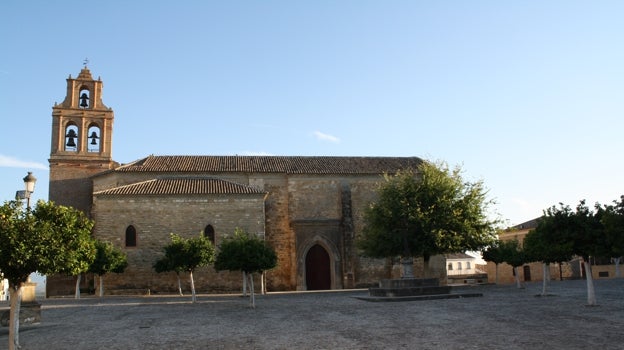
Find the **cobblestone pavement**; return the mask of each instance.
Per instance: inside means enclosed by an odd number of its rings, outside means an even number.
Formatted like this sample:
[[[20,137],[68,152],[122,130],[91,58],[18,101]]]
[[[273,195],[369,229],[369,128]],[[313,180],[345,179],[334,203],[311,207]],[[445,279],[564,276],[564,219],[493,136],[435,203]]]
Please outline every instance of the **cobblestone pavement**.
[[[469,287],[469,291],[483,293],[483,297],[473,298],[402,302],[366,302],[354,297],[368,295],[365,290],[315,293],[272,293],[257,297],[255,309],[249,308],[247,299],[237,296],[200,295],[196,304],[190,303],[190,297],[165,296],[85,298],[81,299],[50,299],[42,301],[42,320],[40,324],[21,327],[20,340],[22,349],[346,349],[624,349],[624,279],[595,281],[598,307],[586,307],[586,286],[584,281],[551,282],[550,297],[535,297],[541,290],[541,283],[532,283],[522,290],[510,285]],[[0,350],[8,347],[8,327],[0,328]],[[0,307],[9,307],[5,302]]]

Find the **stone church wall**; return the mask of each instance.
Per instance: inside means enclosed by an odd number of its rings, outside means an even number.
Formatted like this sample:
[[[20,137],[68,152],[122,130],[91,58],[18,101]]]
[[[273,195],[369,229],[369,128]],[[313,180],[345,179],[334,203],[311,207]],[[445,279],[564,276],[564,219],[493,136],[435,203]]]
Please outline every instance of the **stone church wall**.
[[[295,272],[296,274],[295,265],[296,253],[294,249],[294,237],[293,232],[290,226],[289,199],[286,177],[282,175],[258,176],[257,175],[250,179],[250,184],[254,184],[258,186],[263,185],[262,189],[268,193],[265,203],[266,229],[266,241],[275,249],[278,259],[278,264],[276,268],[267,272],[267,286],[268,290],[294,290],[296,286]]]
[[[326,177],[318,176],[314,177],[294,176],[290,176],[288,181],[289,205],[290,216],[291,220],[312,219],[322,220],[333,219],[339,219],[341,215],[340,206],[340,194],[339,179],[332,177]]]
[[[362,233],[365,225],[364,219],[366,210],[376,198],[376,190],[378,185],[383,178],[379,175],[358,179],[351,183],[352,212],[354,231],[354,244]],[[388,266],[386,259],[372,259],[360,256],[357,250],[354,247],[354,259],[355,263],[353,269],[355,283],[355,287],[359,287],[372,285],[378,282],[380,278],[389,278],[392,265]]]
[[[376,197],[376,186],[383,178],[378,175],[309,176],[289,176],[288,186],[290,218],[291,227],[295,229],[294,233],[297,264],[297,289],[305,289],[304,263],[306,251],[315,242],[319,242],[333,257],[333,288],[352,288],[372,285],[378,282],[381,277],[388,275],[388,268],[384,259],[369,259],[361,257],[356,247],[356,240],[363,230],[365,209]],[[390,265],[390,270],[394,267]]]
[[[91,207],[92,180],[89,177],[106,169],[95,165],[83,165],[79,163],[67,163],[60,166],[51,163],[50,169],[49,200],[54,202],[59,205],[70,206],[80,210],[89,215]]]
[[[216,177],[256,187],[268,193],[265,197],[257,195],[251,197],[242,195],[212,196],[95,196],[92,215],[96,222],[94,233],[99,239],[108,240],[128,253],[129,265],[126,273],[120,275],[110,274],[105,277],[106,293],[146,293],[148,289],[153,293],[175,292],[178,285],[174,273],[156,274],[152,268],[154,261],[162,255],[162,248],[170,242],[169,234],[173,232],[188,237],[198,234],[208,223],[214,227],[217,247],[225,234],[231,234],[237,226],[256,233],[264,233],[266,241],[277,251],[278,266],[266,274],[267,289],[271,291],[290,290],[305,290],[305,260],[307,249],[319,242],[332,256],[332,289],[365,287],[377,284],[380,278],[400,277],[399,265],[395,261],[384,259],[372,259],[360,256],[355,241],[363,233],[365,210],[376,197],[375,190],[382,177],[378,175],[347,175],[343,176],[264,174],[215,174]],[[194,275],[198,292],[237,291],[242,286],[240,273],[216,272],[210,267],[198,270]],[[161,177],[182,176],[178,174],[129,173],[111,172],[95,178],[94,191]],[[129,224],[137,229],[137,247],[125,247],[125,231]],[[183,274],[183,285],[188,285],[188,274]],[[185,177],[211,175],[210,174],[184,174]]]
[[[109,241],[126,252],[129,264],[125,274],[110,274],[105,277],[105,288],[110,291],[123,288],[127,293],[136,290],[140,293],[145,292],[149,289],[153,292],[168,291],[177,284],[174,274],[156,274],[151,267],[156,259],[162,255],[162,248],[170,243],[170,233],[176,233],[184,237],[190,237],[200,234],[209,223],[215,230],[216,244],[218,245],[225,235],[231,235],[237,226],[251,233],[264,233],[264,212],[263,195],[231,195],[229,196],[189,196],[185,197],[175,196],[160,197],[154,196],[137,196],[130,198],[126,196],[97,196],[94,202],[94,216],[96,223],[94,234],[99,239]],[[217,273],[211,268],[201,269],[194,274],[197,291],[202,292],[237,289],[240,285],[240,278],[232,278],[230,273]],[[133,225],[137,233],[137,247],[125,247],[125,232],[128,225]]]

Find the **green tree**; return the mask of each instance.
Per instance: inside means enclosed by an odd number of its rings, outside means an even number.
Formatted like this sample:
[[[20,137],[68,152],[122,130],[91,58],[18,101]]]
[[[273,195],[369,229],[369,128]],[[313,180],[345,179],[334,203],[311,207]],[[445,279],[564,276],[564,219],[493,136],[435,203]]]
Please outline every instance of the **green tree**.
[[[501,241],[499,245],[502,253],[503,260],[513,268],[513,273],[515,278],[516,284],[518,288],[523,288],[519,277],[519,272],[518,268],[528,261],[525,253],[522,248],[518,240],[513,239],[515,240]]]
[[[612,205],[605,205],[603,213],[601,217],[601,221],[604,227],[605,241],[606,247],[608,247],[608,255],[615,261],[616,277],[621,277],[620,268],[620,264],[621,260],[624,255],[624,196],[620,196],[620,201],[614,201]]]
[[[542,262],[543,272],[543,282],[542,295],[547,295],[547,288],[550,277],[550,264],[555,263],[562,263],[571,260],[573,255],[572,250],[573,243],[566,238],[558,228],[565,223],[565,217],[562,217],[551,209],[545,210],[544,214],[538,221],[537,227],[529,232],[525,237],[523,244],[523,248],[526,254],[527,261],[537,261]],[[560,271],[560,279],[562,277]]]
[[[590,257],[609,256],[609,249],[606,244],[606,240],[604,228],[601,222],[601,217],[603,212],[598,204],[592,209],[586,205],[584,200],[581,200],[572,214],[570,218],[569,228],[565,231],[570,235],[569,240],[573,241],[573,254],[583,257],[583,263],[585,268],[588,296],[588,305],[593,306],[597,304],[590,261]]]
[[[9,350],[19,348],[19,317],[22,289],[23,284],[27,281],[30,274],[37,271],[43,274],[64,273],[82,270],[87,263],[93,249],[91,235],[93,224],[83,213],[72,208],[56,205],[52,202],[38,201],[35,208],[28,208],[24,210],[21,203],[17,201],[7,201],[0,208],[0,270],[9,281],[11,305],[10,310]]]
[[[495,263],[495,284],[499,284],[499,265],[504,262],[504,258],[502,250],[500,246],[500,241],[497,240],[496,242],[482,250],[482,257],[485,261],[489,261]]]
[[[172,243],[171,243],[163,248],[164,256],[159,259],[154,263],[153,268],[157,273],[170,272],[172,271],[176,273],[178,288],[178,292],[181,297],[183,295],[181,283],[180,273],[185,271],[185,241],[176,237],[175,241],[172,236]]]
[[[461,168],[457,167],[452,170],[443,163],[438,164],[423,162],[418,166],[416,174],[410,170],[400,171],[393,176],[386,175],[385,180],[378,189],[378,199],[365,211],[365,228],[357,243],[364,256],[379,258],[401,256],[403,265],[403,277],[413,277],[413,257],[423,257],[427,268],[430,255],[464,252],[468,250],[476,251],[491,245],[496,240],[495,231],[496,221],[488,219],[487,211],[492,202],[486,199],[486,192],[482,181],[470,182],[463,180],[461,176]]]
[[[128,265],[126,254],[118,248],[116,248],[112,243],[98,240],[95,242],[96,252],[96,256],[88,271],[94,273],[99,276],[99,296],[102,297],[104,293],[103,276],[108,273],[123,273]]]
[[[196,294],[193,273],[198,267],[208,266],[214,262],[215,250],[211,241],[206,237],[200,233],[198,237],[188,238],[184,238],[176,234],[171,233],[171,244],[165,247],[165,263],[161,264],[167,264],[171,271],[185,271],[189,273],[192,297],[192,302],[196,303]]]
[[[559,207],[553,206],[545,211],[545,215],[543,219],[556,221],[556,225],[552,226],[550,229],[561,241],[571,245],[571,250],[572,254],[583,258],[583,263],[587,285],[588,305],[592,306],[596,304],[596,298],[590,261],[590,257],[602,256],[609,255],[605,235],[605,231],[601,221],[604,212],[598,204],[593,209],[587,206],[584,200],[581,200],[574,211],[571,207],[560,203]]]
[[[215,269],[218,271],[226,270],[233,271],[242,271],[249,278],[250,288],[250,305],[255,308],[255,295],[253,281],[253,273],[261,273],[277,266],[277,256],[273,248],[256,236],[247,233],[241,229],[237,228],[232,237],[227,237],[220,245],[215,264]]]
[[[91,235],[89,240],[85,239],[80,241],[77,240],[72,242],[75,246],[77,258],[80,263],[74,264],[67,264],[58,272],[76,278],[74,299],[80,299],[80,286],[82,274],[88,272],[90,266],[94,260],[96,255],[96,248],[95,244],[96,240]]]

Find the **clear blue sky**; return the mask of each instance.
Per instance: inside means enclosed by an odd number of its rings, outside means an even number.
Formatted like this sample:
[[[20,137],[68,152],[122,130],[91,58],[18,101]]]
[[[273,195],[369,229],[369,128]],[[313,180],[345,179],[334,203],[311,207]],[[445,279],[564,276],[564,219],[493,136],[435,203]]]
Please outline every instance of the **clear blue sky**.
[[[462,166],[466,180],[483,180],[498,212],[510,226],[539,216],[544,209],[559,202],[574,205],[581,199],[609,203],[624,193],[622,152],[624,148],[624,1],[615,1],[247,1],[27,1],[7,0],[0,2],[0,118],[0,199],[9,200],[23,187],[22,178],[31,170],[38,179],[35,197],[47,199],[52,105],[64,99],[68,74],[76,78],[86,57],[93,76],[104,80],[103,102],[115,111],[113,158],[123,164],[149,155],[219,155],[242,154],[360,156],[416,156]]]

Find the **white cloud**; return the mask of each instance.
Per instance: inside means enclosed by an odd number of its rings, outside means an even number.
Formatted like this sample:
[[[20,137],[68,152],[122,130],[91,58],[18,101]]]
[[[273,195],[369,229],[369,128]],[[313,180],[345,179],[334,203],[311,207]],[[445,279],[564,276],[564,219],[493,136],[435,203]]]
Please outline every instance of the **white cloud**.
[[[335,143],[339,143],[340,141],[340,139],[338,137],[328,134],[318,131],[314,131],[313,134],[317,139],[323,141],[327,141]]]
[[[49,168],[45,165],[40,163],[20,160],[12,157],[6,156],[0,154],[0,167],[24,168],[41,169],[46,170]]]

